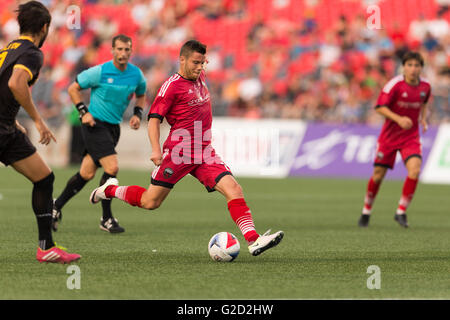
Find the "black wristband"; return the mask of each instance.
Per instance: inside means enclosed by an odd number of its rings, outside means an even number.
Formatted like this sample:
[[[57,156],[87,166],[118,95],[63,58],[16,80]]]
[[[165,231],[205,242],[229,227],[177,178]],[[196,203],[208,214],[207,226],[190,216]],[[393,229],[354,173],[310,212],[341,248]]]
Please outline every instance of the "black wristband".
[[[80,115],[80,118],[84,116],[87,112],[88,114],[88,109],[84,103],[82,102],[81,102],[76,105],[76,109],[77,109]]]
[[[141,121],[142,119],[143,108],[142,108],[139,106],[135,106],[134,109],[134,115],[138,117]]]

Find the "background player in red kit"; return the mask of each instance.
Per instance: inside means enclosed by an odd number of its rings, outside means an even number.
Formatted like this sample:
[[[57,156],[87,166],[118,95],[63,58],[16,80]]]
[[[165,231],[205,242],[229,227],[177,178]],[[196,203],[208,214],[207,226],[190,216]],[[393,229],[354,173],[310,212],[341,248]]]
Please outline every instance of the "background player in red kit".
[[[109,179],[105,184],[95,189],[91,194],[90,201],[96,203],[104,199],[117,198],[135,206],[150,210],[158,208],[178,181],[188,174],[194,175],[210,192],[216,190],[225,196],[231,216],[242,233],[248,244],[250,253],[255,256],[276,245],[281,241],[284,235],[281,230],[271,235],[269,231],[262,235],[258,234],[255,229],[251,212],[245,202],[242,189],[232,175],[229,169],[216,154],[211,145],[211,136],[212,112],[209,92],[205,82],[204,66],[206,62],[206,46],[195,40],[190,40],[183,45],[180,51],[180,67],[178,73],[169,78],[161,87],[150,109],[149,116],[148,133],[152,148],[151,160],[155,163],[156,167],[152,174],[151,183],[148,189],[137,186],[118,186],[118,181],[114,178]],[[160,124],[165,117],[171,128],[170,132],[161,151],[160,142]]]
[[[424,61],[421,55],[415,52],[409,52],[402,58],[403,74],[394,78],[387,83],[380,94],[377,103],[376,109],[379,114],[383,115],[386,119],[378,140],[373,174],[368,183],[364,206],[359,222],[359,226],[364,227],[368,226],[373,203],[383,179],[388,169],[393,169],[397,152],[399,151],[406,167],[408,174],[403,187],[402,193],[394,219],[403,227],[408,227],[406,211],[414,195],[418,181],[422,162],[422,155],[419,131],[419,121],[422,126],[423,133],[427,131],[426,112],[426,104],[430,96],[431,90],[430,84],[419,76],[424,65]]]

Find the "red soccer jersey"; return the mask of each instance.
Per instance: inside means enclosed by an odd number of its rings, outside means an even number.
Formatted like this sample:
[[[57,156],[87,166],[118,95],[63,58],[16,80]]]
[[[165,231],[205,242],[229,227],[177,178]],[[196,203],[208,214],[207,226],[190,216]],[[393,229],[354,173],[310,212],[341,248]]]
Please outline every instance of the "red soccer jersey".
[[[179,143],[184,141],[184,147],[191,147],[191,156],[197,155],[196,150],[201,152],[211,141],[211,135],[212,113],[209,90],[206,85],[205,75],[203,71],[197,80],[187,80],[177,73],[171,77],[161,86],[148,114],[148,118],[154,117],[159,118],[162,123],[164,116],[171,127],[170,132],[163,146],[163,149],[173,149],[176,145],[181,146]]]
[[[407,116],[412,120],[413,126],[407,130],[402,129],[397,123],[389,119],[386,119],[378,139],[379,144],[388,144],[392,146],[400,146],[411,140],[415,140],[419,141],[419,119],[422,106],[427,103],[431,92],[430,84],[425,80],[421,78],[419,84],[415,86],[407,84],[402,74],[390,80],[384,87],[378,98],[376,107],[387,106],[393,112],[401,116]]]

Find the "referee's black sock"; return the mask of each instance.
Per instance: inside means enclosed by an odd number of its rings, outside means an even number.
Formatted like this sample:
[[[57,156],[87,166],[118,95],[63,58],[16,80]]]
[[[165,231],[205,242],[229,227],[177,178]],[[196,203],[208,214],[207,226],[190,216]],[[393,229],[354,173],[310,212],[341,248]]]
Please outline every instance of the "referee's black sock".
[[[84,180],[78,171],[76,174],[69,179],[65,188],[61,194],[55,201],[55,205],[58,209],[62,209],[63,206],[75,195],[82,189],[89,180]]]
[[[111,200],[102,200],[101,203],[102,203],[103,217],[103,221],[105,221],[112,217],[111,204]],[[116,176],[117,175],[112,175],[105,172],[104,173],[100,181],[100,186],[104,184],[109,178],[115,178]]]
[[[53,201],[52,197],[53,187],[53,183],[55,178],[53,172],[45,178],[33,184],[32,199],[32,207],[36,217],[38,226],[38,232],[39,246],[42,250],[46,250],[54,246],[51,230]]]

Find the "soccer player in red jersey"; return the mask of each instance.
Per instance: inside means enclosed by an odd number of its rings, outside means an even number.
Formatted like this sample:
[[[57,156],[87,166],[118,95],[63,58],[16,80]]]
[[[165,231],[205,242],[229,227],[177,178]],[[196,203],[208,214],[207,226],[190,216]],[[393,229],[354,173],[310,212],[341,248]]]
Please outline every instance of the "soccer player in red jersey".
[[[248,244],[250,253],[255,256],[276,245],[281,241],[284,235],[281,230],[271,235],[269,231],[261,236],[256,232],[251,212],[246,203],[241,186],[237,182],[229,169],[215,152],[211,144],[211,135],[212,113],[210,95],[206,83],[204,68],[206,61],[206,46],[195,40],[190,40],[181,47],[179,60],[180,64],[179,71],[168,79],[161,87],[149,111],[148,135],[152,146],[151,159],[156,166],[151,178],[151,183],[148,189],[137,186],[118,186],[118,179],[111,178],[104,184],[93,191],[90,198],[91,203],[96,203],[105,199],[118,198],[132,205],[151,210],[158,208],[178,181],[188,174],[197,178],[206,188],[210,192],[217,190],[225,196],[230,214],[233,220],[239,228]],[[169,135],[161,150],[160,143],[160,124],[165,117],[171,128]]]
[[[407,52],[402,59],[403,73],[389,81],[384,87],[378,98],[376,110],[379,114],[383,115],[386,119],[379,136],[374,165],[374,170],[368,184],[362,214],[359,220],[359,226],[364,228],[368,226],[373,203],[382,182],[388,169],[393,169],[397,152],[399,151],[403,160],[408,173],[404,183],[401,197],[394,218],[403,227],[408,227],[406,211],[414,195],[421,169],[422,159],[422,154],[419,130],[419,122],[422,127],[422,133],[426,132],[428,127],[426,119],[426,104],[429,99],[431,91],[430,84],[420,76],[424,63],[423,57],[419,53],[413,52]]]

